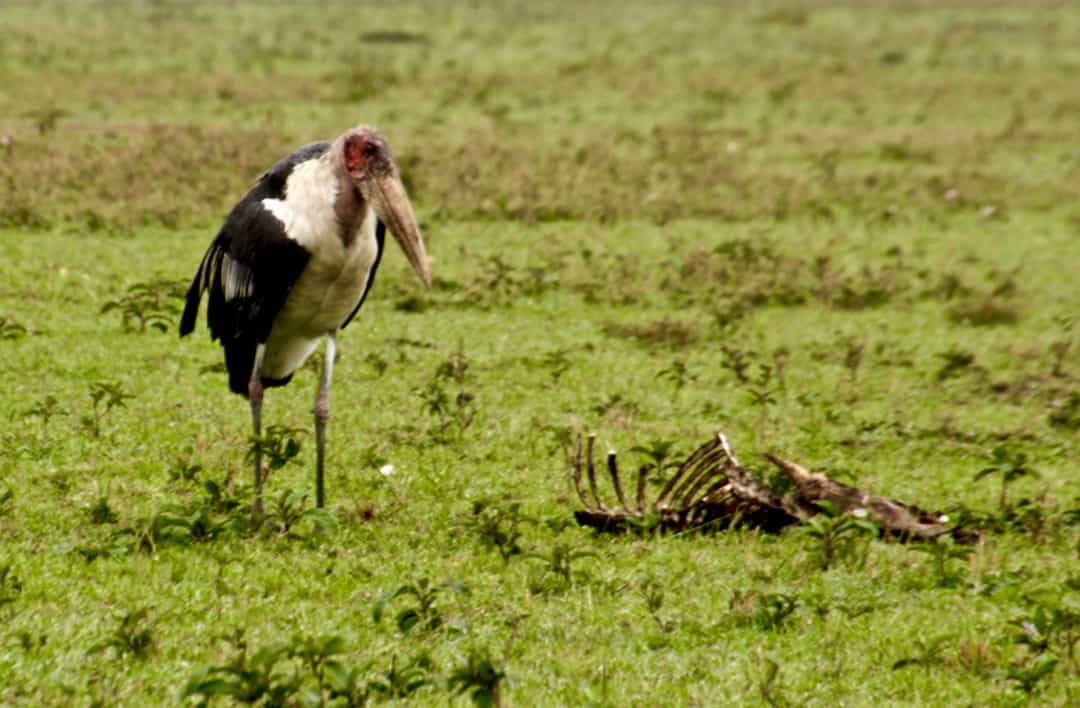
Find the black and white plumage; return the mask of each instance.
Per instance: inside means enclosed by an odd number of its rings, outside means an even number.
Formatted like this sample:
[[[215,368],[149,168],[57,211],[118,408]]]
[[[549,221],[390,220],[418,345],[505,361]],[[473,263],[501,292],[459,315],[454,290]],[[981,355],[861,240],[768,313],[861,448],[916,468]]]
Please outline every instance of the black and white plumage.
[[[316,142],[303,147],[270,168],[235,206],[204,256],[188,292],[180,327],[181,337],[194,330],[202,293],[209,290],[207,317],[211,337],[222,342],[231,390],[250,399],[256,437],[261,434],[261,406],[264,388],[286,384],[324,338],[327,342],[324,369],[315,406],[317,445],[316,504],[323,506],[324,443],[337,332],[353,319],[371,287],[382,253],[387,225],[425,285],[431,286],[430,265],[416,220],[387,143],[372,127],[359,125],[332,142]],[[255,513],[261,512],[261,456],[255,451]]]

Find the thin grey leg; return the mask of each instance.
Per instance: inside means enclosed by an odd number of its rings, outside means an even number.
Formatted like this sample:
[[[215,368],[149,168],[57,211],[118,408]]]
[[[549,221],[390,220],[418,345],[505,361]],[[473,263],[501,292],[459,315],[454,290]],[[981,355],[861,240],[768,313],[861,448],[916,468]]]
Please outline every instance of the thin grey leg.
[[[327,338],[323,370],[314,408],[317,452],[316,485],[316,503],[318,508],[323,508],[325,503],[324,473],[325,453],[325,438],[326,426],[329,416],[330,393],[334,362],[336,353],[336,333],[330,333]]]
[[[248,396],[251,407],[255,440],[261,440],[261,412],[264,389],[261,379],[261,371],[265,354],[265,343],[257,344],[254,364],[248,386]],[[263,482],[261,460],[261,447],[256,444],[254,458],[254,474],[255,490],[253,506],[253,515],[256,520],[261,516],[263,510],[262,499],[262,488]]]

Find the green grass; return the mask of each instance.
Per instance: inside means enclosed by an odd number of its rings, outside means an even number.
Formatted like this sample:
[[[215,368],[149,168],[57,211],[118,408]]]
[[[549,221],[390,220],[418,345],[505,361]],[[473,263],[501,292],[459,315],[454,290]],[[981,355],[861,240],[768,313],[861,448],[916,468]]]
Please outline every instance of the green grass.
[[[410,698],[425,703],[467,702],[469,681],[498,683],[501,700],[510,705],[925,704],[1074,704],[1077,696],[1079,585],[1080,286],[1079,12],[1070,5],[880,4],[665,5],[331,6],[20,4],[0,10],[0,137],[0,369],[0,700],[18,705],[177,703],[186,685],[261,650],[279,652],[271,680],[294,701],[318,702],[310,656],[329,656],[378,702],[424,678]],[[291,533],[246,530],[248,405],[228,392],[219,349],[204,332],[177,341],[178,286],[191,276],[223,215],[260,171],[293,148],[363,121],[377,124],[394,146],[435,261],[435,288],[425,293],[392,246],[367,306],[341,337],[329,433],[328,518],[299,515],[314,495],[312,433],[301,434],[302,453],[268,480],[268,507],[292,499]],[[646,460],[630,448],[670,440],[683,455],[722,429],[748,467],[767,476],[770,450],[887,496],[979,520],[988,530],[969,556],[937,564],[923,548],[873,541],[822,572],[812,536],[739,532],[653,537],[595,535],[578,527],[559,440],[574,431],[596,432],[631,471]],[[265,421],[310,431],[317,368],[303,368],[291,385],[268,394]],[[1011,482],[1003,509],[999,473],[975,480],[1004,453],[1038,473]],[[403,634],[397,620],[411,609],[424,621]],[[423,582],[455,584],[420,603]],[[551,560],[581,551],[565,578]]]

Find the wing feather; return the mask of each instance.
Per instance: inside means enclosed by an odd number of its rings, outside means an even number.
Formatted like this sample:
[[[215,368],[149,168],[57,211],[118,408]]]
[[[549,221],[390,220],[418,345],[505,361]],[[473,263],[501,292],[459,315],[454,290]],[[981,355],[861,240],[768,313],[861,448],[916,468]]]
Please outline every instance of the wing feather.
[[[236,204],[204,256],[188,291],[180,326],[180,336],[188,335],[194,329],[202,293],[208,291],[207,319],[212,339],[220,340],[225,350],[231,390],[246,395],[256,344],[265,341],[291,289],[308,263],[310,253],[287,235],[284,222],[263,204],[266,199],[284,200],[287,178],[298,164],[321,156],[330,145],[322,142],[308,145],[279,162],[264,173],[250,191]]]

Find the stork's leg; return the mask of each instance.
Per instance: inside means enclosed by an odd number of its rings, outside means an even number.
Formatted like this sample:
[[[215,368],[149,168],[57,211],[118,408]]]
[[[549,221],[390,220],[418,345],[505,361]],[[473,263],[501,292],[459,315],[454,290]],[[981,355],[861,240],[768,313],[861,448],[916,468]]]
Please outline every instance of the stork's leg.
[[[260,342],[257,346],[251,377],[248,386],[248,396],[252,412],[254,437],[257,442],[254,451],[254,477],[255,489],[253,507],[253,515],[256,521],[260,518],[263,510],[262,503],[262,486],[263,482],[261,462],[261,413],[264,388],[262,381],[261,371],[265,354],[265,344]]]
[[[318,508],[323,508],[325,501],[324,481],[325,437],[326,426],[329,415],[330,392],[336,349],[336,333],[330,333],[327,338],[323,370],[314,407],[317,453],[316,482],[316,503]]]

